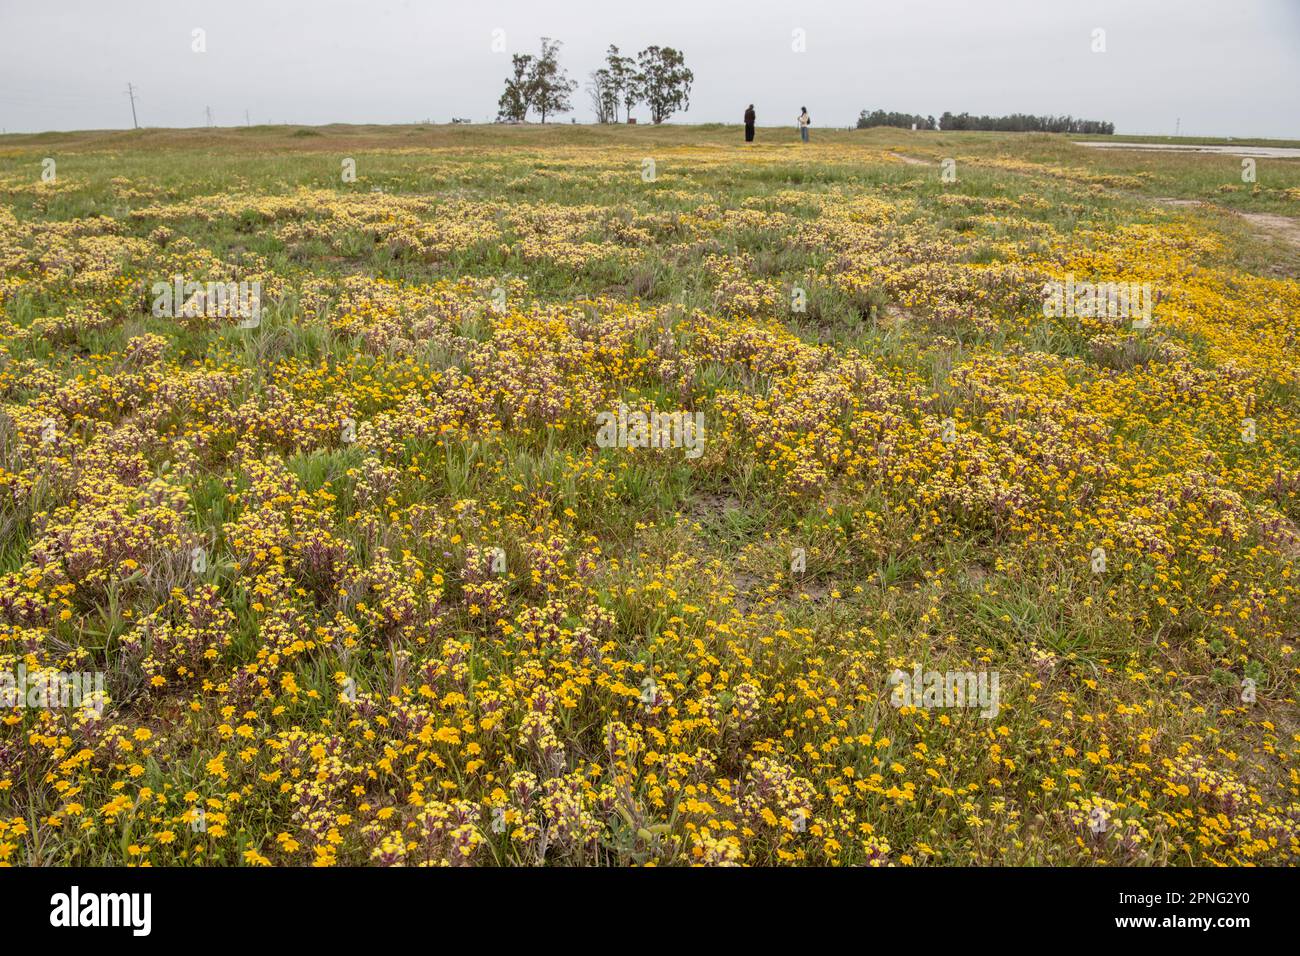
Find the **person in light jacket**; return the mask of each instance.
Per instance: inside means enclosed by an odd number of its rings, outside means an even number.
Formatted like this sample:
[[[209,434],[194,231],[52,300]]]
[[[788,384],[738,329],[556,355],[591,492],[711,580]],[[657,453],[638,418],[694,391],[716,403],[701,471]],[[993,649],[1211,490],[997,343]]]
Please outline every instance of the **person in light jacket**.
[[[801,112],[798,118],[798,122],[802,143],[809,143],[809,129],[811,120],[806,108],[801,106]]]

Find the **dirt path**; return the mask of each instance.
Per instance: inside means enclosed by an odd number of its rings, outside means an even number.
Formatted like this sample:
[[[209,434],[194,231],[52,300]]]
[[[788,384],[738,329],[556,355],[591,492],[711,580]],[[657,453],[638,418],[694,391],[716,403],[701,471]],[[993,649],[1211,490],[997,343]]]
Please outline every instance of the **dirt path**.
[[[1241,212],[1198,200],[1167,197],[1158,197],[1153,200],[1162,205],[1181,207],[1196,207],[1203,206],[1240,217],[1248,222],[1256,234],[1262,237],[1279,239],[1300,250],[1300,220],[1272,213],[1255,213]]]
[[[1278,238],[1288,243],[1294,247],[1300,250],[1300,220],[1280,215],[1267,213],[1237,213],[1251,223],[1258,233]]]

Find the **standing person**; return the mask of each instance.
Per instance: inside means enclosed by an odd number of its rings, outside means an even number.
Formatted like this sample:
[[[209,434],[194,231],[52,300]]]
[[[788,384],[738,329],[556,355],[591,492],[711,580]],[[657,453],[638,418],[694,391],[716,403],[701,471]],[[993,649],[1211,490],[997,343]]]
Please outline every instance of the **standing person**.
[[[806,108],[801,106],[801,113],[798,118],[802,143],[809,143],[809,129],[811,120]]]
[[[755,128],[756,114],[752,102],[744,113],[745,137],[745,142],[753,142],[755,133]]]

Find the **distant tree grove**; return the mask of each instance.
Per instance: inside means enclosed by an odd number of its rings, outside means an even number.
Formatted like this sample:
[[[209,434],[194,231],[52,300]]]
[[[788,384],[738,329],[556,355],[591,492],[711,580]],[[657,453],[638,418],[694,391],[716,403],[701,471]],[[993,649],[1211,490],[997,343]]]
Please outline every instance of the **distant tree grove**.
[[[512,74],[505,80],[505,88],[498,102],[498,121],[525,122],[530,111],[535,110],[540,113],[541,121],[545,123],[547,116],[569,112],[572,108],[570,97],[578,84],[569,78],[558,62],[559,42],[543,36],[539,55],[513,54],[512,59]]]
[[[652,122],[658,125],[674,113],[689,109],[689,96],[694,77],[693,72],[686,67],[683,54],[671,47],[650,46],[640,52],[635,59],[621,55],[617,46],[611,45],[607,51],[606,65],[592,72],[586,88],[598,123],[618,123],[620,106],[630,121],[633,106],[643,102],[649,107]]]
[[[617,123],[621,115],[630,120],[632,109],[641,102],[648,106],[652,123],[659,124],[677,112],[688,110],[694,74],[686,65],[683,54],[674,48],[653,45],[641,51],[636,57],[621,55],[617,45],[608,47],[605,65],[591,73],[586,88],[598,123]],[[577,86],[558,63],[559,41],[542,38],[541,54],[513,54],[511,71],[498,104],[498,122],[524,122],[534,110],[544,123],[548,117],[572,111],[570,96]]]
[[[1018,113],[1005,116],[973,116],[968,113],[955,114],[945,111],[937,121],[932,117],[877,110],[871,112],[861,111],[856,128],[883,126],[910,128],[914,125],[919,130],[941,129],[945,131],[978,130],[1020,132],[1040,132],[1112,135],[1115,129],[1114,124],[1102,121],[1078,119],[1071,116],[1039,116]]]
[[[932,116],[923,117],[916,115],[885,111],[878,109],[869,113],[864,109],[857,120],[857,128],[865,128],[879,126],[885,126],[903,128],[911,128],[914,124],[917,129],[932,130],[936,128],[936,119]]]

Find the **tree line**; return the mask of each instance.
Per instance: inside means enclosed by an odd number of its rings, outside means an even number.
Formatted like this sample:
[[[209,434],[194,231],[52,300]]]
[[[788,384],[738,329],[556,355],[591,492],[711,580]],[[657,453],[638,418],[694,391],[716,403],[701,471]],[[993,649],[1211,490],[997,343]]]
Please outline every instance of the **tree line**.
[[[694,77],[681,52],[671,47],[649,46],[634,57],[621,55],[617,46],[609,45],[605,65],[591,73],[586,88],[599,123],[618,123],[621,108],[630,121],[633,107],[643,103],[649,108],[652,123],[659,124],[675,113],[689,108],[689,96]],[[535,110],[544,124],[548,117],[572,111],[571,96],[579,85],[570,79],[558,59],[561,42],[543,36],[539,54],[513,54],[512,70],[498,104],[498,122],[524,122]]]
[[[917,115],[886,111],[878,109],[869,113],[865,110],[861,111],[856,125],[859,129],[877,126],[885,126],[910,129],[914,124],[917,129],[932,130],[936,128],[936,119],[932,116],[924,117]]]
[[[941,129],[945,131],[978,130],[1020,132],[1040,132],[1112,135],[1115,129],[1114,124],[1109,122],[1079,119],[1069,116],[1039,116],[1017,113],[1004,116],[973,116],[968,113],[955,114],[945,111],[937,121],[932,117],[877,110],[870,112],[862,110],[856,124],[858,129],[879,126],[910,128],[915,124],[916,129],[927,130]]]

